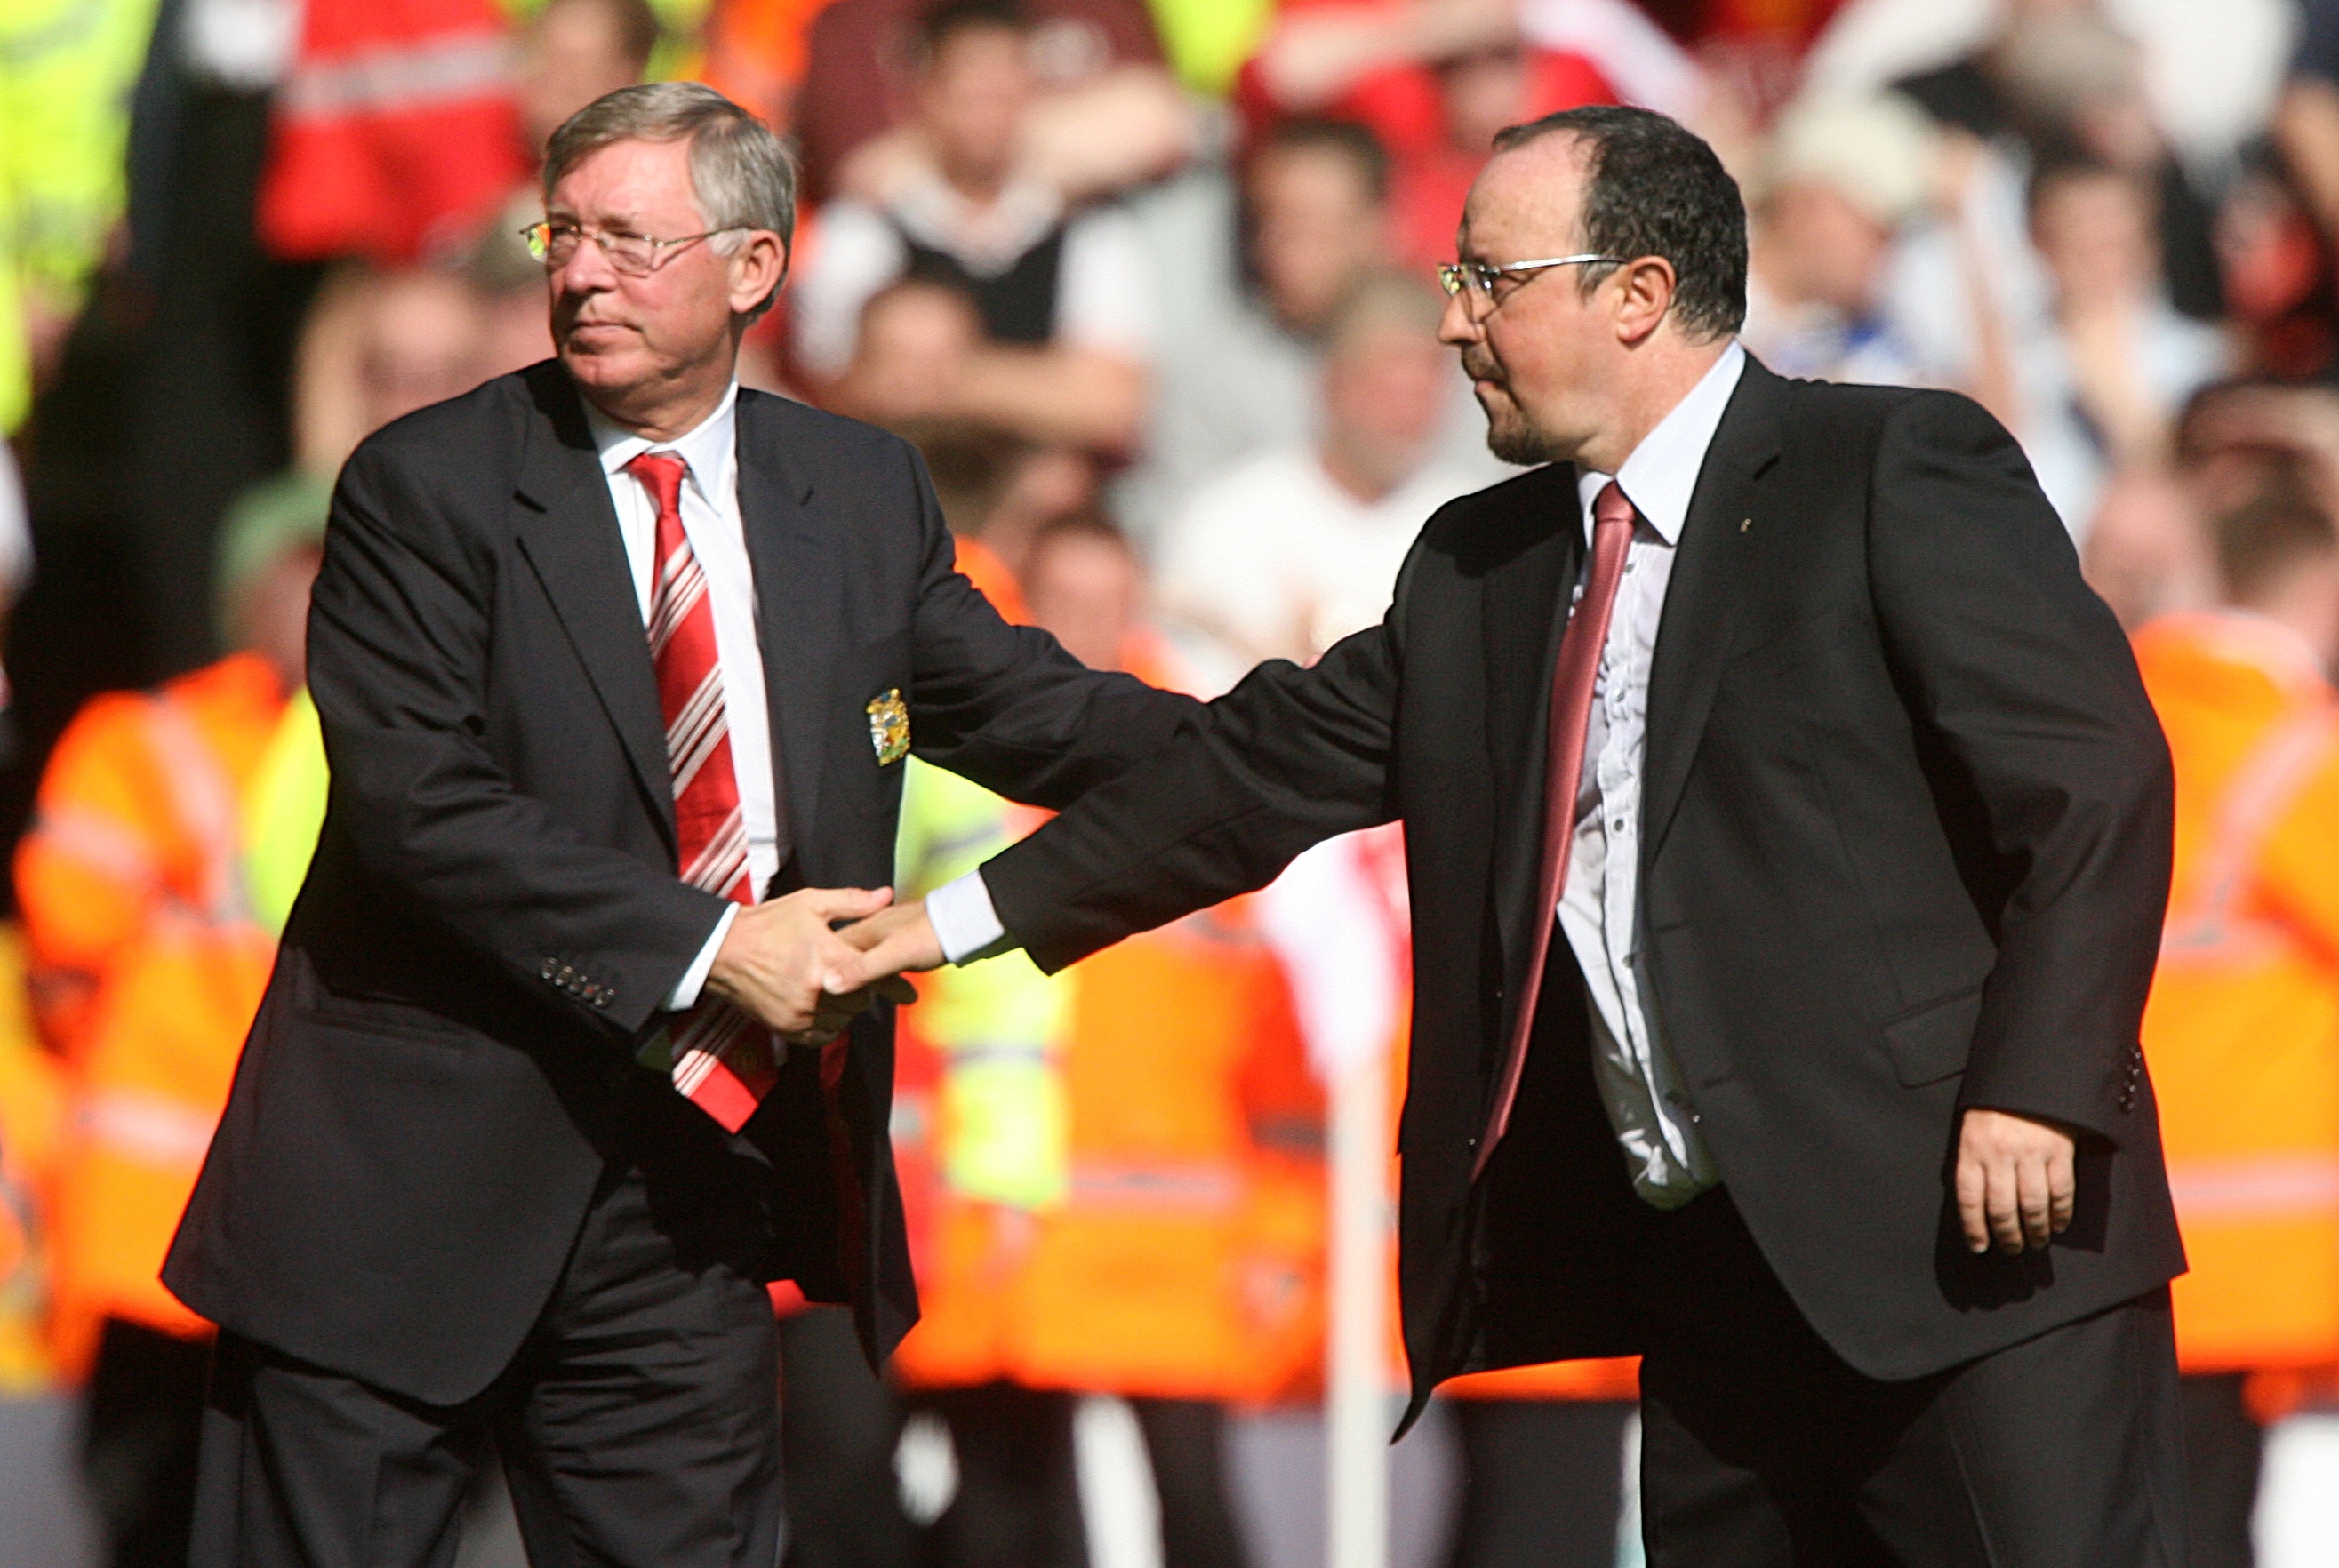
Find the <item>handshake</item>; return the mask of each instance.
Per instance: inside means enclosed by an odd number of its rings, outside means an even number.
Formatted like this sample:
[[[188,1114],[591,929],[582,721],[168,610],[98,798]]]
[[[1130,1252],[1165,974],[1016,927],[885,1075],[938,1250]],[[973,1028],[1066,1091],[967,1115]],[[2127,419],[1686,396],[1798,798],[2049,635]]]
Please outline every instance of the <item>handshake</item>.
[[[900,974],[938,967],[945,959],[921,900],[895,906],[891,890],[807,889],[742,910],[731,923],[706,978],[706,989],[750,1015],[791,1044],[820,1045],[834,1038],[881,995],[903,1002],[913,995]]]

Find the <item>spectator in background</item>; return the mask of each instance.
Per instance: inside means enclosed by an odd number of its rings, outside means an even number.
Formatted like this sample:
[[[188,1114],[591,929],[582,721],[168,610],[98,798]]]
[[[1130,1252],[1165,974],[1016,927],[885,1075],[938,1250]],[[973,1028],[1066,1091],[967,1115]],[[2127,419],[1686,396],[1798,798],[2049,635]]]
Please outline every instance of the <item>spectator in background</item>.
[[[579,110],[610,92],[642,82],[660,36],[659,20],[646,0],[548,0],[519,33],[514,56],[514,78],[524,142],[532,173],[553,131]],[[530,209],[520,222],[533,222],[541,213]]]
[[[461,274],[425,269],[378,272],[354,263],[336,273],[322,290],[303,335],[297,361],[294,433],[297,466],[329,482],[364,436],[404,414],[469,390],[481,380],[486,319],[480,297]],[[537,306],[542,314],[540,266]]]
[[[1437,443],[1453,365],[1435,337],[1443,302],[1426,281],[1383,274],[1356,288],[1333,321],[1322,372],[1322,429],[1314,439],[1262,451],[1199,489],[1173,518],[1158,545],[1162,609],[1207,687],[1222,691],[1259,660],[1277,656],[1308,663],[1338,638],[1378,621],[1388,604],[1398,568],[1424,522],[1444,502],[1475,487],[1475,475],[1441,461]]]
[[[1363,281],[1387,267],[1390,258],[1389,166],[1377,138],[1362,124],[1326,120],[1292,120],[1278,123],[1251,152],[1236,182],[1216,171],[1198,172],[1137,207],[1162,306],[1150,430],[1140,462],[1115,485],[1115,509],[1133,537],[1153,550],[1168,520],[1199,488],[1259,451],[1302,447],[1314,439],[1321,421],[1319,390],[1325,340],[1346,299]],[[1436,439],[1440,454],[1485,484],[1505,471],[1485,450],[1484,422],[1462,374],[1449,367]]]
[[[212,1329],[159,1284],[160,1264],[201,1165],[276,950],[272,932],[255,920],[243,892],[249,788],[300,685],[309,590],[321,557],[325,497],[317,491],[252,498],[232,508],[222,537],[222,638],[237,652],[147,694],[113,694],[93,700],[62,738],[44,774],[35,823],[15,854],[16,892],[31,954],[32,991],[44,1040],[64,1062],[71,1119],[53,1186],[51,1339],[66,1376],[85,1377],[84,1473],[115,1568],[183,1568]]]
[[[947,352],[915,368],[917,407],[894,409],[896,416],[983,424],[1035,442],[1119,453],[1135,445],[1144,415],[1148,350],[1146,267],[1138,238],[1124,214],[1106,209],[1070,214],[1060,193],[1018,170],[1018,134],[1035,87],[1028,51],[1031,30],[1008,0],[953,0],[928,15],[922,25],[916,123],[934,167],[880,206],[848,198],[830,204],[797,291],[796,349],[803,368],[818,382],[833,381],[853,366],[864,306],[889,283],[904,276],[941,283],[966,296],[982,330],[977,340],[949,342]]]
[[[1929,212],[1940,181],[1941,138],[1914,104],[1892,95],[1808,102],[1788,112],[1775,127],[1752,192],[1747,321],[1742,335],[1749,349],[1781,376],[1879,384],[1942,386],[1955,379],[1949,368],[1930,362],[1889,313],[1888,285],[1896,240]]]
[[[1362,123],[1382,143],[1391,162],[1395,259],[1426,270],[1449,259],[1464,202],[1498,130],[1558,109],[1617,101],[1615,92],[1594,64],[1578,52],[1534,45],[1522,36],[1515,5],[1477,0],[1305,3],[1291,5],[1241,81],[1238,100],[1257,131],[1296,114]]]
[[[2315,135],[2304,132],[2289,111],[2275,144],[2253,151],[2219,209],[2216,234],[2233,330],[2243,369],[2255,375],[2291,382],[2330,380],[2339,367],[2339,272],[2334,272],[2332,233],[2321,223],[2314,183],[2325,176],[2315,168]]]
[[[2174,415],[2192,393],[2223,373],[2229,355],[2216,330],[2181,316],[2168,302],[2160,271],[2152,188],[2124,168],[2078,156],[2038,166],[2030,179],[2029,205],[2031,237],[2052,285],[2052,335],[2033,340],[2019,350],[2023,419],[2017,429],[2041,485],[2075,534],[2084,534],[2107,473],[2127,466],[2157,462],[2167,454]]]
[[[1944,124],[1987,140],[2011,139],[2036,159],[2089,159],[2126,172],[2151,187],[2156,200],[2152,214],[2174,303],[2187,317],[2214,321],[2224,310],[2217,260],[2212,239],[2213,210],[2170,147],[2145,90],[2141,55],[2135,43],[2085,4],[2066,0],[2017,0],[2008,10],[2004,25],[1981,49],[1949,64],[1901,80],[1897,87]]]
[[[2196,498],[2178,476],[2163,465],[2147,465],[2116,472],[2104,487],[2081,551],[2085,578],[2130,634],[2157,617],[2203,607],[2213,600],[2216,583],[2210,549]]]
[[[2339,1195],[2328,1175],[2339,1167],[2339,729],[2330,676],[2339,659],[2339,543],[2327,513],[2297,489],[2275,488],[2221,519],[2216,539],[2222,590],[2217,609],[2157,620],[2137,637],[2139,667],[2168,738],[2176,780],[2176,859],[2166,932],[2141,1035],[2163,1113],[2163,1138],[2190,1271],[2172,1286],[2183,1386],[2192,1562],[2198,1568],[2248,1568],[2262,1443],[2260,1423],[2281,1401],[2248,1395],[2251,1376],[2325,1372],[2339,1365]]]
[[[1033,101],[1018,131],[1018,156],[1026,175],[1070,202],[1106,194],[1167,173],[1190,153],[1195,133],[1192,114],[1167,70],[1145,0],[1031,0],[1022,8]],[[916,129],[927,49],[919,35],[932,25],[928,0],[834,0],[812,20],[796,121],[808,195],[820,203],[846,193],[880,203],[932,166]]]

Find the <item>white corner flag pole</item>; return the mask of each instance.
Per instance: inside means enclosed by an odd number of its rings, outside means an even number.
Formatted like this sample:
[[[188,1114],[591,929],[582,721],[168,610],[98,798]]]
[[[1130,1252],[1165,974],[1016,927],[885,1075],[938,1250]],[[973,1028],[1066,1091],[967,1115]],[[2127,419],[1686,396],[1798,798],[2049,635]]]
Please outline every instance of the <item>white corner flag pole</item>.
[[[1330,1109],[1330,1198],[1329,1334],[1327,1401],[1328,1568],[1384,1568],[1387,1558],[1389,1404],[1387,1393],[1388,1083],[1386,1061],[1377,1053],[1353,1063],[1333,1083]]]

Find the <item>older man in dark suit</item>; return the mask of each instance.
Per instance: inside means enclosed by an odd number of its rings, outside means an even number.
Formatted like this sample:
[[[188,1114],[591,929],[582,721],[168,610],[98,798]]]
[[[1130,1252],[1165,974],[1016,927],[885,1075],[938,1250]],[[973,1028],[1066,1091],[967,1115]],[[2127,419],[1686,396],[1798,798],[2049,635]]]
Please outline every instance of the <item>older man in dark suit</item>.
[[[1475,381],[1499,455],[1547,466],[1442,509],[1417,541],[1384,624],[1335,646],[1313,670],[1266,665],[1175,744],[962,882],[846,933],[871,951],[831,984],[1020,942],[1047,968],[1266,880],[1304,845],[1333,833],[1401,818],[1411,867],[1416,1004],[1402,1141],[1401,1273],[1416,1409],[1456,1372],[1574,1356],[1643,1354],[1643,1513],[1653,1564],[2181,1564],[2183,1483],[2166,1281],[2183,1267],[2137,1034],[2168,884],[2169,761],[2127,646],[2011,439],[1959,396],[1781,381],[1740,350],[1746,241],[1738,191],[1706,145],[1661,115],[1600,107],[1506,131],[1469,200],[1444,330]]]
[[[892,1066],[890,1002],[871,993],[822,997],[818,979],[845,951],[829,927],[885,902],[904,756],[913,750],[1016,798],[1059,806],[1161,743],[1196,705],[1081,666],[1043,634],[1007,626],[962,577],[920,461],[886,434],[736,387],[738,338],[781,285],[794,206],[787,156],[764,126],[702,86],[626,89],[584,110],[552,138],[534,248],[547,267],[558,359],[391,424],[351,458],[337,494],[308,647],[333,780],[323,834],[165,1280],[222,1330],[203,1442],[195,1562],[207,1567],[451,1562],[457,1504],[491,1443],[503,1457],[532,1562],[771,1568],[778,1537],[774,1278],[855,1307],[870,1354],[888,1350],[916,1316],[886,1135]]]

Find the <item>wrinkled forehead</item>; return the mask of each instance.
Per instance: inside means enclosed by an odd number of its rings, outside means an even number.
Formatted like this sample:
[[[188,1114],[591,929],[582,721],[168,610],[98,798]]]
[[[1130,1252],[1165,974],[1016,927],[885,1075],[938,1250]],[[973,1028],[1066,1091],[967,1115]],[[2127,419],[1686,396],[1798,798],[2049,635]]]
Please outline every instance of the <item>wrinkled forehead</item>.
[[[1584,145],[1579,138],[1560,132],[1492,156],[1479,175],[1466,202],[1459,237],[1460,253],[1466,259],[1499,262],[1567,253],[1581,247],[1580,197],[1584,172]]]
[[[691,143],[687,137],[666,140],[627,139],[611,142],[587,153],[561,173],[548,196],[548,213],[588,222],[689,232],[698,223],[700,213],[690,167]]]

